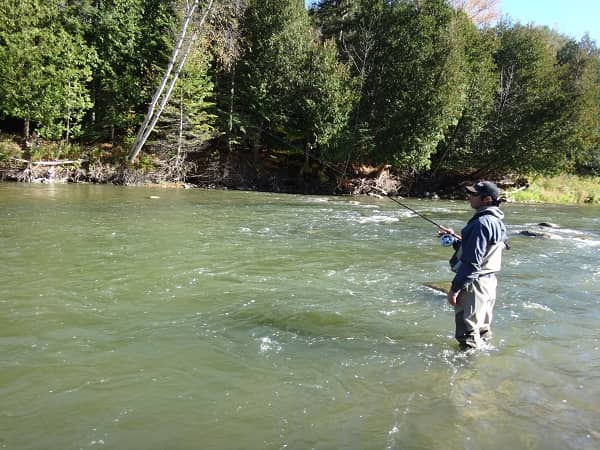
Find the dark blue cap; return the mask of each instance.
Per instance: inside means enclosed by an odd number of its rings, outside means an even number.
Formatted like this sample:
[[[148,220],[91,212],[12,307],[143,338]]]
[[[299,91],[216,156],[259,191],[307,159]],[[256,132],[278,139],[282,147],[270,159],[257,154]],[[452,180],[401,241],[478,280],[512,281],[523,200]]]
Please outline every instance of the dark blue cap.
[[[497,200],[500,195],[500,191],[498,187],[494,183],[487,181],[481,181],[471,186],[470,186],[465,189],[470,193],[477,194],[483,197],[488,196],[492,197],[493,200]]]

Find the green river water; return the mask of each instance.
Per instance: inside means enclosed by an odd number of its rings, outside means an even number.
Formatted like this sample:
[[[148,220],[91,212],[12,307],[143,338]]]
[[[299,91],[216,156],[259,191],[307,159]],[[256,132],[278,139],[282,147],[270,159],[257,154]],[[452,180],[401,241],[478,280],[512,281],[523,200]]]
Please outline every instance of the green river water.
[[[492,347],[469,355],[459,352],[453,338],[453,313],[442,295],[423,285],[452,279],[446,262],[451,252],[438,243],[435,227],[387,199],[305,196],[237,192],[96,186],[0,184],[0,449],[599,449],[600,444],[600,208],[504,204],[513,249],[506,253],[499,286]],[[459,230],[472,213],[466,202],[406,200],[407,204],[437,221]],[[517,233],[545,220],[561,225],[552,239],[527,238]]]

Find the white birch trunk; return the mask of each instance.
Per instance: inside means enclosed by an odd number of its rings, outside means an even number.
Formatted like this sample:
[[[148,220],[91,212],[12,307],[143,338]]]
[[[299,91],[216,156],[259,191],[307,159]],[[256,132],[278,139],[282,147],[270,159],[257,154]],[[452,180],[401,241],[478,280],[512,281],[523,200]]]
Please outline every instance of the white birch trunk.
[[[128,157],[130,164],[136,158],[156,124],[170,96],[178,76],[182,69],[193,42],[196,38],[197,32],[195,32],[179,60],[179,64],[176,63],[184,43],[188,28],[194,13],[200,0],[194,0],[193,4],[189,7],[182,23],[182,27],[171,57],[160,84],[154,95],[143,123],[140,127],[133,145]],[[203,17],[199,25],[200,28],[205,20],[212,6],[214,0],[210,0]],[[177,64],[177,71],[171,76],[172,71],[176,64]],[[166,93],[163,95],[167,83],[169,83]],[[157,110],[157,105],[162,96],[162,99]]]
[[[167,67],[160,84],[154,94],[147,113],[141,126],[137,134],[128,158],[131,163],[137,156],[146,140],[142,138],[155,112],[156,106],[161,96],[168,81],[180,51],[183,45],[186,33],[194,12],[198,5],[199,0],[194,0],[193,4],[187,8],[180,32]]]
[[[232,145],[233,123],[234,105],[235,87],[236,65],[235,60],[232,67],[231,75],[230,98],[229,113],[228,136],[228,148],[229,152],[232,152]]]

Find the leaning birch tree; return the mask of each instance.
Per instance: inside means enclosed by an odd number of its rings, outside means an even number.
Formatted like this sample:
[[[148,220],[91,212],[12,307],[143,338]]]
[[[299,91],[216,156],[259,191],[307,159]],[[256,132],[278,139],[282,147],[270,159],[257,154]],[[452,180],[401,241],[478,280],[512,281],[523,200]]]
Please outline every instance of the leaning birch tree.
[[[160,83],[154,94],[143,122],[139,129],[129,154],[128,157],[129,164],[133,162],[140,152],[145,143],[152,132],[165,107],[166,106],[187,58],[198,36],[199,31],[206,20],[213,4],[214,0],[209,0],[202,16],[194,31],[189,35],[188,30],[199,4],[199,0],[190,1],[186,0],[184,7],[184,13],[181,28],[178,36],[171,56]]]

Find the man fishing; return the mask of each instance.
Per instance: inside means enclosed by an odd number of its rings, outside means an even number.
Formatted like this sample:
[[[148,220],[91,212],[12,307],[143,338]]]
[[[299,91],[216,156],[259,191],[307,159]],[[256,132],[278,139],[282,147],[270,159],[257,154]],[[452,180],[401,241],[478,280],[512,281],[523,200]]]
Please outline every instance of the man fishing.
[[[456,338],[462,350],[480,347],[483,341],[487,341],[491,336],[490,328],[496,296],[497,279],[495,275],[501,268],[501,253],[507,246],[505,242],[507,238],[506,227],[502,220],[504,215],[500,208],[500,191],[494,183],[487,181],[481,181],[467,188],[471,207],[477,211],[458,235],[450,228],[440,227],[439,235],[451,234],[457,238],[455,246],[456,252],[450,263],[455,276],[447,296],[448,303],[455,307]]]

